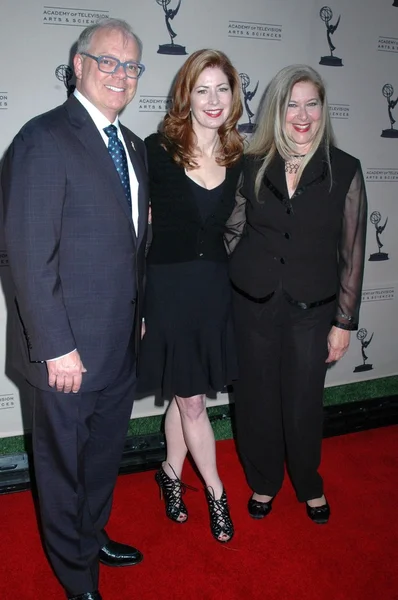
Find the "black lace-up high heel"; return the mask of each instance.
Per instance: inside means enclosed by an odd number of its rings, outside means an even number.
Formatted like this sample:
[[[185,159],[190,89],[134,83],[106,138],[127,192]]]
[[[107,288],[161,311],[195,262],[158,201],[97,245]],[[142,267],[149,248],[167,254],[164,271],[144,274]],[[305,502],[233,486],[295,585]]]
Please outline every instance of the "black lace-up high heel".
[[[166,508],[166,516],[177,523],[185,523],[188,518],[188,510],[182,498],[188,488],[196,492],[197,489],[182,482],[177,476],[172,466],[169,464],[170,469],[172,470],[175,476],[175,480],[169,477],[162,467],[155,473],[155,479],[159,486],[160,492],[160,498],[164,497]]]
[[[216,500],[214,490],[212,487],[205,488],[206,497],[208,504],[210,516],[210,526],[213,537],[221,543],[226,543],[230,541],[234,534],[234,527],[230,515],[226,492],[224,489],[220,498],[221,499]],[[229,537],[226,539],[220,538],[224,534]]]

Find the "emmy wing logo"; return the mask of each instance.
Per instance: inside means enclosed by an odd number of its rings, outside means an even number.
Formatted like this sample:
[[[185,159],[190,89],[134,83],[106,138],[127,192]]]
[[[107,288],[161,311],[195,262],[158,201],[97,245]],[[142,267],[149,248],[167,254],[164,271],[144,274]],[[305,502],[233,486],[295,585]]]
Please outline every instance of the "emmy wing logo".
[[[64,83],[65,87],[67,91],[67,98],[73,93],[76,86],[70,83],[73,77],[73,72],[72,68],[68,65],[63,64],[58,66],[55,71],[55,75],[58,80]]]
[[[368,333],[365,328],[360,328],[357,333],[356,336],[358,340],[361,344],[362,364],[355,367],[353,372],[365,372],[373,369],[373,364],[367,364],[368,357],[365,352],[371,342],[373,338],[374,332],[367,340]]]
[[[251,122],[255,114],[252,111],[249,106],[249,102],[253,99],[258,89],[259,83],[258,80],[255,88],[251,91],[248,89],[250,85],[250,80],[249,76],[245,73],[240,73],[241,85],[244,98],[244,104],[248,119],[248,122],[239,125],[238,130],[243,133],[252,133],[255,127],[254,123]]]
[[[388,253],[382,252],[380,248],[383,248],[383,244],[381,241],[380,236],[383,232],[386,226],[388,221],[388,216],[385,221],[384,225],[380,225],[382,218],[380,212],[374,210],[369,217],[371,223],[375,226],[376,234],[376,240],[378,248],[378,252],[370,255],[369,261],[384,261],[389,259]]]
[[[178,36],[171,27],[170,21],[173,20],[178,13],[181,5],[181,0],[178,1],[178,6],[174,9],[169,9],[168,7],[171,1],[172,0],[156,0],[157,4],[163,7],[165,17],[165,21],[169,36],[170,36],[170,44],[164,44],[160,45],[157,53],[161,54],[176,55],[185,55],[187,54],[185,46],[183,46],[174,43],[174,39]]]
[[[387,102],[389,120],[390,120],[390,129],[384,129],[381,134],[381,137],[394,138],[398,138],[398,130],[394,129],[395,120],[392,114],[392,111],[396,106],[398,102],[398,95],[395,100],[391,100],[394,93],[394,88],[389,82],[383,86],[382,91],[383,96],[386,98]]]
[[[332,54],[336,48],[333,44],[331,39],[331,35],[333,35],[337,29],[339,25],[341,16],[340,15],[334,25],[329,24],[333,17],[333,13],[330,7],[325,6],[321,8],[319,15],[322,21],[325,23],[327,35],[327,39],[330,51],[330,56],[322,56],[319,62],[321,65],[337,67],[343,66],[342,59],[337,57]]]

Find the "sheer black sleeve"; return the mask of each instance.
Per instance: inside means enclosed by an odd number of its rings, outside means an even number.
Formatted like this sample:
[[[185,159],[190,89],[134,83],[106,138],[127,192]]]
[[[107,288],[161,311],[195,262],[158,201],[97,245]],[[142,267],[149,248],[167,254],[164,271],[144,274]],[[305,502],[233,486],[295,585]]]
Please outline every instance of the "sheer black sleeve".
[[[360,164],[354,176],[346,197],[342,222],[342,228],[338,250],[339,284],[337,309],[333,325],[346,330],[356,330],[358,326],[358,320],[361,297],[366,236],[367,212],[367,202],[365,186]]]
[[[244,232],[246,223],[246,199],[241,192],[243,181],[243,174],[238,183],[234,208],[225,226],[224,239],[225,247],[228,255],[231,255],[241,238]]]

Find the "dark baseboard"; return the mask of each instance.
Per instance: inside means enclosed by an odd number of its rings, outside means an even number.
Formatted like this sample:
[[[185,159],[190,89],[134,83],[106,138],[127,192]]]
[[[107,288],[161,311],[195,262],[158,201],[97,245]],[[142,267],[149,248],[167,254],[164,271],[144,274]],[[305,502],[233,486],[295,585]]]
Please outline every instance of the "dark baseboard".
[[[357,432],[380,427],[398,424],[398,395],[330,406],[325,407],[324,432],[324,438]],[[165,458],[165,439],[162,433],[143,435],[127,437],[120,467],[119,474],[124,474],[154,469],[158,468],[161,463]],[[0,457],[0,494],[29,490],[31,486],[31,479],[29,465],[29,452]],[[231,420],[233,429],[234,415],[233,405],[226,405],[224,410],[210,417],[211,422],[227,419]]]
[[[324,434],[325,438],[368,430],[385,426],[394,425],[398,425],[398,395],[385,397],[344,404],[325,407]]]

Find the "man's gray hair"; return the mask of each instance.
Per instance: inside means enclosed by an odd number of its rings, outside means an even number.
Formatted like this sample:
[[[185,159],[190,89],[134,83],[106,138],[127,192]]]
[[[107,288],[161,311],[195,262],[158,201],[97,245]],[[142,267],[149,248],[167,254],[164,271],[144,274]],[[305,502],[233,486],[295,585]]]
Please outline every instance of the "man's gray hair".
[[[118,30],[127,38],[131,38],[135,40],[139,49],[139,60],[141,60],[143,46],[141,40],[134,32],[129,24],[125,20],[110,18],[100,20],[96,23],[85,28],[80,35],[77,42],[77,54],[89,51],[93,36],[99,30],[105,29],[112,30]]]

